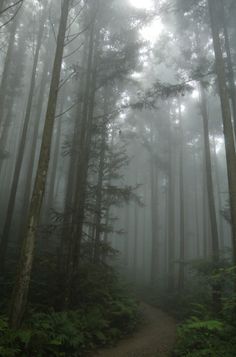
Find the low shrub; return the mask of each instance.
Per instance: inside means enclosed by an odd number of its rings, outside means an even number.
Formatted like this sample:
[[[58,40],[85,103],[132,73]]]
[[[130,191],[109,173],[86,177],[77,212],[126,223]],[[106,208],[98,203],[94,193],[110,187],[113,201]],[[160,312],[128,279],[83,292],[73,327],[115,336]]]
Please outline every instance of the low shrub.
[[[72,311],[57,311],[48,305],[43,304],[40,312],[40,304],[31,305],[28,311],[23,325],[20,330],[14,331],[9,328],[7,320],[4,316],[0,317],[0,357],[46,357],[50,356],[54,357],[77,357],[84,356],[87,351],[107,345],[111,345],[117,342],[122,337],[131,333],[135,328],[139,320],[138,305],[134,298],[128,293],[126,288],[111,269],[88,265],[83,271],[85,276],[80,280],[81,286],[75,293],[75,301],[77,296],[78,302]]]
[[[203,269],[203,278],[205,275],[211,287],[216,281],[221,287],[221,309],[216,312],[212,307],[213,303],[203,304],[193,304],[191,312],[194,316],[184,322],[178,329],[178,335],[177,344],[173,356],[176,357],[232,357],[236,356],[236,323],[235,319],[236,307],[236,296],[233,292],[233,283],[235,280],[235,267],[220,268],[214,270],[210,270],[206,273]]]
[[[35,356],[39,357],[44,356],[82,356],[87,351],[101,346],[114,344],[119,339],[125,335],[131,333],[135,327],[138,319],[137,304],[130,299],[121,301],[114,301],[109,310],[105,310],[102,306],[96,305],[86,310],[66,311],[67,312],[36,313],[32,315],[30,319],[26,321],[20,330],[14,331],[9,328],[6,317],[0,317],[0,357],[27,356]]]
[[[178,357],[225,357],[232,357],[236,355],[236,329],[233,327],[224,323],[224,322],[217,320],[200,320],[196,318],[191,319],[179,327],[178,332],[178,340],[173,356]]]

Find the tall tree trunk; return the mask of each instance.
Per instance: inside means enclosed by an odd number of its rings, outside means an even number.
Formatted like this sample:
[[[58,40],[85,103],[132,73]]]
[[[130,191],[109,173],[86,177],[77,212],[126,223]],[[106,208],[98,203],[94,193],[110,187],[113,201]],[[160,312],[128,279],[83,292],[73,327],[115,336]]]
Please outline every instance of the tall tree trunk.
[[[168,193],[168,289],[170,292],[174,290],[175,284],[175,246],[176,242],[175,231],[175,191],[174,180],[175,176],[173,170],[173,162],[174,164],[173,154],[171,128],[171,124],[169,122],[168,137]],[[170,117],[168,121],[170,122]]]
[[[65,304],[66,306],[70,305],[73,293],[73,283],[78,271],[81,243],[82,238],[87,188],[87,180],[92,134],[92,127],[95,103],[97,71],[97,50],[99,35],[99,31],[95,34],[96,26],[96,18],[99,6],[99,2],[93,2],[91,30],[90,32],[88,60],[85,83],[85,87],[81,122],[80,129],[79,147],[78,154],[79,156],[77,174],[78,172],[74,196],[73,209],[73,214],[71,226],[70,239],[68,240],[67,259],[66,267],[67,285],[65,289]]]
[[[208,121],[209,121],[207,108],[207,104],[205,92],[202,83],[200,83],[201,111],[203,122],[204,147],[205,151],[206,176],[207,192],[207,196],[208,200],[209,210],[211,237],[211,243],[212,257],[213,263],[218,264],[220,258],[219,245],[219,241],[217,221],[214,192],[212,173],[212,166],[210,144],[209,132]],[[213,283],[212,286],[212,296],[215,310],[218,312],[221,307],[221,288],[219,283]]]
[[[62,123],[62,118],[61,116],[57,118],[57,124],[55,136],[55,141],[53,150],[53,154],[51,154],[52,158],[52,166],[50,171],[51,171],[48,176],[48,183],[49,187],[45,205],[45,211],[47,215],[46,220],[47,223],[47,219],[50,215],[50,211],[53,207],[54,203],[55,193],[56,180],[58,164],[60,152],[61,129]],[[61,103],[59,113],[63,113],[64,104],[65,100],[65,97],[64,92],[61,97]]]
[[[159,271],[159,256],[160,258],[159,249],[159,239],[158,208],[158,176],[156,164],[154,157],[154,153],[152,151],[151,154],[151,158],[150,156],[151,165],[150,169],[151,183],[151,218],[152,240],[152,244],[151,267],[151,283],[152,285],[156,285],[158,279]],[[153,138],[151,138],[151,145],[154,145],[153,140]]]
[[[200,244],[199,225],[199,213],[198,194],[198,189],[197,174],[198,170],[197,167],[197,163],[196,154],[194,151],[193,155],[194,169],[194,198],[195,214],[195,218],[196,226],[195,230],[196,236],[196,256],[199,260],[201,254],[200,253]]]
[[[208,225],[209,219],[209,211],[208,207],[209,207],[208,201],[209,199],[208,198],[206,186],[206,182],[205,163],[205,155],[204,158],[204,163],[202,179],[202,215],[203,227],[202,225],[203,240],[202,244],[203,250],[203,256],[206,261],[208,258],[209,253],[208,249],[209,231],[209,223]]]
[[[178,289],[181,290],[184,288],[185,270],[185,243],[186,245],[185,238],[185,215],[184,208],[185,210],[184,203],[184,169],[183,164],[184,146],[183,142],[184,138],[183,131],[183,125],[182,121],[181,104],[179,100],[179,107],[178,105],[179,115],[180,139],[180,143],[179,172],[179,181],[180,215],[180,219],[179,223],[180,233],[180,257],[179,274]]]
[[[82,97],[85,85],[85,76],[83,75],[80,81],[80,87],[78,90],[78,100],[79,104],[76,108],[74,129],[72,147],[67,180],[66,186],[66,190],[64,208],[64,214],[63,227],[61,239],[60,244],[58,261],[60,270],[63,275],[66,271],[66,261],[67,261],[70,238],[72,227],[72,220],[74,212],[73,208],[74,202],[74,195],[76,184],[76,180],[78,176],[78,163],[80,158],[79,151],[79,142],[81,126],[83,104],[81,98]],[[86,45],[84,47],[82,63],[83,68],[86,67],[85,64],[87,60],[87,56]],[[85,43],[88,44],[88,35],[85,38]]]
[[[139,239],[138,241],[139,236],[138,231],[139,233],[139,228],[138,209],[138,204],[135,200],[134,205],[134,250],[133,271],[133,277],[135,282],[137,282],[138,264],[138,257]]]
[[[143,227],[143,234],[142,232],[143,237],[142,254],[142,270],[143,274],[142,276],[144,284],[145,284],[146,280],[146,241],[147,243],[146,236],[147,226],[146,221],[147,217],[146,210],[147,194],[146,190],[147,186],[145,184],[143,188],[144,189],[143,196],[143,200],[144,206],[143,211],[144,209],[143,216],[143,223],[142,221]]]
[[[168,249],[169,243],[169,191],[167,187],[166,186],[165,195],[165,211],[164,222],[165,226],[164,237],[164,273],[166,277],[168,277],[169,259],[169,253]],[[169,287],[169,281],[167,281],[165,285],[165,289]],[[168,177],[166,177],[166,180],[168,180]]]
[[[16,128],[17,138],[16,143],[18,143],[19,121],[19,113],[23,112],[25,107],[24,100],[24,90],[23,86],[26,63],[27,51],[26,29],[23,27],[18,30],[18,38],[17,45],[14,46],[13,54],[14,62],[11,63],[9,71],[7,78],[7,82],[6,87],[4,93],[4,98],[2,98],[4,102],[3,115],[3,121],[2,126],[0,129],[0,150],[3,154],[9,152],[14,159],[18,155],[12,152],[12,139],[10,131],[15,131],[14,125]],[[0,159],[0,175],[2,172],[4,162],[4,155]],[[14,170],[15,164],[13,160],[14,165],[13,166],[13,172]],[[13,65],[17,62],[17,66]],[[9,142],[11,143],[9,148]],[[8,149],[6,145],[8,145]],[[0,112],[1,114],[1,107]],[[9,178],[9,172],[8,175]]]
[[[102,128],[101,146],[100,157],[99,168],[98,173],[98,177],[96,197],[95,220],[95,229],[94,262],[98,263],[100,259],[100,239],[101,230],[102,208],[102,200],[103,196],[102,194],[104,174],[105,162],[106,147],[107,131],[107,123],[108,105],[107,100],[108,102],[108,92],[106,88],[105,90],[104,107],[104,116]]]
[[[4,4],[5,0],[2,0],[0,3],[0,16],[4,8]]]
[[[209,212],[210,216],[211,236],[211,244],[212,248],[213,260],[217,262],[219,261],[219,239],[217,221],[214,192],[212,172],[212,164],[211,155],[210,142],[209,133],[208,120],[209,122],[207,107],[206,97],[204,89],[202,84],[200,83],[201,107],[201,113],[203,121],[203,125],[204,147],[205,156],[206,174],[206,181],[208,198]]]
[[[88,112],[86,116],[87,130],[85,134],[86,140],[83,140],[83,145],[79,152],[80,157],[78,166],[78,170],[79,176],[77,177],[77,181],[75,194],[74,211],[72,223],[72,228],[71,239],[69,247],[69,253],[67,259],[67,273],[68,279],[67,279],[71,286],[69,294],[66,300],[70,303],[70,299],[72,291],[72,282],[77,273],[79,265],[81,242],[82,240],[85,208],[87,192],[87,181],[89,164],[92,134],[91,129],[94,110],[95,102],[96,75],[94,71],[92,82],[92,86],[88,108]]]
[[[3,166],[6,159],[7,159],[8,151],[6,148],[6,147],[8,140],[10,130],[12,123],[13,112],[14,106],[14,99],[7,111],[4,122],[2,130],[2,136],[0,142],[0,174],[1,176]]]
[[[129,231],[130,224],[129,219],[130,221],[130,210],[129,203],[127,203],[125,207],[125,227],[124,244],[124,263],[126,268],[128,268],[129,264],[129,241],[130,229]]]
[[[45,97],[45,91],[49,81],[48,74],[49,65],[50,59],[48,55],[46,59],[45,59],[42,76],[40,84],[39,92],[36,105],[34,126],[33,131],[31,146],[30,155],[28,162],[29,162],[27,169],[25,185],[25,189],[23,198],[22,209],[21,224],[19,240],[19,247],[26,232],[26,224],[31,196],[33,180],[33,176],[36,156],[37,152],[37,139],[39,134],[39,130],[40,124],[42,117],[43,105]]]
[[[44,26],[46,19],[47,10],[45,6],[45,8],[40,23],[39,33],[38,31],[37,45],[35,53],[33,65],[30,84],[29,95],[26,108],[26,112],[24,120],[24,124],[20,141],[18,151],[11,189],[10,196],[8,204],[6,217],[0,247],[0,274],[4,271],[6,255],[9,239],[10,231],[13,215],[18,184],[26,145],[26,141],[29,123],[32,106],[35,86],[36,80],[36,71],[38,63],[40,49],[41,47],[44,30]]]
[[[217,19],[217,14],[214,0],[208,0],[209,12],[212,31],[214,50],[215,51],[216,67],[219,89],[221,104],[224,132],[226,155],[228,178],[229,187],[230,205],[231,216],[232,234],[233,256],[234,265],[236,262],[236,191],[235,187],[236,177],[236,159],[235,150],[233,129],[231,119],[231,112],[229,99],[228,94],[228,90],[226,82],[226,77],[224,65],[224,61],[222,51],[219,33],[219,25]]]
[[[217,191],[218,199],[218,210],[219,234],[220,232],[219,239],[219,243],[221,248],[223,249],[224,247],[224,237],[223,220],[222,211],[223,207],[221,195],[222,194],[221,189],[219,172],[218,163],[216,144],[215,135],[213,136],[214,144],[214,157],[215,175],[215,179]]]
[[[236,136],[236,97],[235,78],[232,57],[229,38],[228,30],[225,13],[225,9],[224,4],[222,0],[219,0],[219,8],[221,16],[222,21],[225,44],[225,49],[227,56],[228,78],[230,90],[230,95],[232,106],[232,111],[234,123],[234,132]]]
[[[4,64],[4,67],[1,80],[0,87],[0,138],[1,140],[2,132],[2,127],[4,120],[4,113],[6,96],[7,90],[6,91],[12,60],[16,34],[19,22],[19,16],[17,16],[14,20],[11,26],[10,32],[10,36],[9,38],[7,51]]]
[[[107,246],[109,243],[109,228],[110,210],[111,206],[110,203],[109,196],[107,196],[105,202],[105,207],[106,211],[105,216],[105,226],[106,228],[104,236],[104,242]],[[128,268],[129,264],[129,229],[130,225],[129,223],[130,207],[128,202],[127,206],[127,210],[126,223],[125,225],[127,229],[126,236],[126,240],[125,248],[126,254],[125,259],[125,263]],[[110,187],[112,179],[111,177],[112,175],[112,171],[113,170],[109,169],[107,181],[107,187]],[[113,148],[114,144],[114,126],[111,131],[111,148]],[[103,261],[106,262],[107,257],[104,253]]]
[[[26,306],[34,256],[34,249],[42,202],[45,190],[47,172],[48,172],[51,145],[58,93],[64,46],[65,37],[70,4],[71,0],[64,0],[61,9],[61,16],[57,40],[57,44],[53,69],[46,116],[42,140],[40,155],[32,197],[28,217],[28,230],[23,242],[21,256],[18,269],[18,273],[12,297],[12,299],[9,320],[11,327],[16,328],[20,325]]]

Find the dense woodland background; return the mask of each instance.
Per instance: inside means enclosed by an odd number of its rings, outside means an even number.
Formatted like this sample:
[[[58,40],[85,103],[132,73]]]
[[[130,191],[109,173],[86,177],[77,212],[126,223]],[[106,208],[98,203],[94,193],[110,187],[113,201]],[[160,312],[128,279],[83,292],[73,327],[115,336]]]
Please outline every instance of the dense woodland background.
[[[211,308],[214,319],[221,318],[233,329],[235,309],[236,221],[236,157],[235,153],[236,107],[235,72],[236,50],[236,2],[231,0],[156,0],[143,7],[128,0],[0,0],[0,212],[1,232],[0,251],[1,319],[2,344],[0,356],[45,356],[50,354],[56,356],[77,355],[90,348],[120,337],[125,325],[130,332],[138,319],[135,302],[127,296],[121,280],[133,283],[141,296],[165,305],[173,312],[175,305],[180,311],[194,302]],[[69,310],[80,315],[72,321],[81,320],[88,309],[92,315],[91,326],[95,326],[100,319],[90,307],[99,302],[103,312],[114,303],[114,298],[117,303],[120,319],[114,322],[114,336],[107,341],[108,328],[101,325],[96,328],[103,334],[92,338],[93,342],[77,341],[75,353],[72,346],[59,339],[54,351],[50,342],[45,353],[33,341],[32,313],[46,314],[48,307],[60,315]],[[25,338],[13,337],[11,332],[25,325],[29,326]],[[216,334],[226,330],[220,324],[203,326]],[[219,347],[211,354],[196,354],[196,356],[218,356]],[[235,343],[226,356],[235,356]],[[4,340],[6,333],[11,335],[11,343]],[[179,356],[195,356],[181,351]],[[69,318],[63,314],[63,326]],[[222,311],[227,311],[227,318],[221,316]]]

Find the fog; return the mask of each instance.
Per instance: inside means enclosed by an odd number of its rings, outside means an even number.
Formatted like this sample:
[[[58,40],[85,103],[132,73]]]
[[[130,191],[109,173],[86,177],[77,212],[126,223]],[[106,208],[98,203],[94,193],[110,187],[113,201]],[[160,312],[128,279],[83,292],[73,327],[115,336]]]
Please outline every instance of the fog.
[[[139,299],[150,299],[150,289],[153,300],[164,294],[171,296],[184,292],[193,283],[193,266],[204,262],[219,268],[236,264],[236,161],[235,150],[236,104],[235,80],[236,30],[235,22],[236,6],[235,1],[151,0],[0,0],[0,230],[0,275],[2,312],[9,311],[10,325],[15,328],[20,326],[30,303],[43,303],[35,292],[45,288],[54,303],[48,303],[56,309],[72,308],[83,294],[85,267],[114,269],[124,281],[131,285]]]

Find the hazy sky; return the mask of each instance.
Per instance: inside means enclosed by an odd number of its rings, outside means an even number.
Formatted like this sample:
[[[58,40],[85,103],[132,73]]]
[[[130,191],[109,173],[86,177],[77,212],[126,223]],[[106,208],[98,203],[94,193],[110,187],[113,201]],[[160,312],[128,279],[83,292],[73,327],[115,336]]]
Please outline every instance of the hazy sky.
[[[142,8],[151,9],[153,4],[153,1],[151,0],[129,0],[132,5],[138,8]]]

